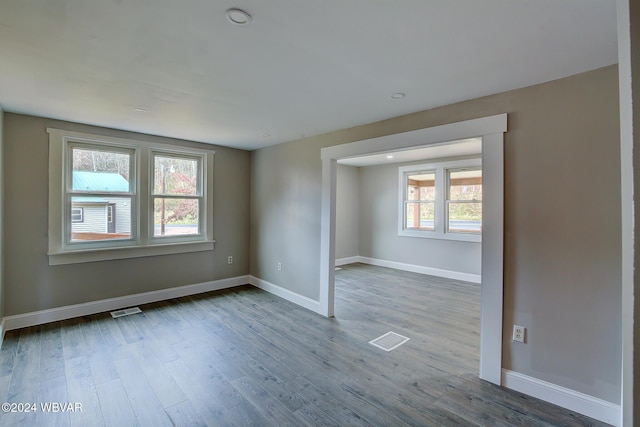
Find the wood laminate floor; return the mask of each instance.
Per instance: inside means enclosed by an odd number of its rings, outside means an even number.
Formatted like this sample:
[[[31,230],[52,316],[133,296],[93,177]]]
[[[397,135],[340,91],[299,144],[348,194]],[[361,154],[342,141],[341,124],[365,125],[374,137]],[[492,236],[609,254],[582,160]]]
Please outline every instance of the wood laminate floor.
[[[251,286],[209,293],[141,306],[143,313],[115,319],[106,313],[7,332],[0,354],[0,402],[28,405],[34,412],[0,413],[0,426],[203,426],[436,426],[481,425],[504,426],[597,426],[601,423],[529,397],[477,380],[479,344],[479,285],[358,264],[343,267],[336,275],[336,319],[327,319]],[[367,342],[391,330],[411,338],[408,342],[388,353]],[[41,406],[51,402],[72,402],[75,412],[65,412]]]

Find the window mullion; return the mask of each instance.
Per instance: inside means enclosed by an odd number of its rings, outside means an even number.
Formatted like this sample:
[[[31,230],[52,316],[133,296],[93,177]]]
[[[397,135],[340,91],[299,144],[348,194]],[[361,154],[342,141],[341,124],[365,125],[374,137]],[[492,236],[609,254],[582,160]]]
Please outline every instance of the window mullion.
[[[151,166],[152,157],[149,149],[141,149],[139,153],[137,161],[138,175],[139,178],[136,183],[137,189],[136,202],[137,210],[136,214],[139,219],[137,230],[138,240],[140,244],[145,245],[149,242],[152,232],[153,218],[150,216],[153,215],[152,203],[151,190],[150,186],[152,181],[153,168]],[[142,177],[147,177],[147,179],[142,179]]]
[[[435,180],[435,215],[434,224],[436,233],[443,234],[445,229],[446,207],[445,198],[446,200],[446,184],[445,169],[442,167],[438,167],[435,172],[436,175]]]

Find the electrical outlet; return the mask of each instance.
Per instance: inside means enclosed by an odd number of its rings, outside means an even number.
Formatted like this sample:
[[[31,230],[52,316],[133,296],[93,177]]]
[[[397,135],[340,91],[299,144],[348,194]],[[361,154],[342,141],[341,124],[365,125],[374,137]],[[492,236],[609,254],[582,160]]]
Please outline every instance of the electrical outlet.
[[[233,256],[228,256],[228,264],[232,264],[233,262]]]
[[[519,342],[523,343],[525,342],[525,338],[526,328],[521,326],[515,325],[514,326],[513,331],[513,335],[512,340],[515,342]]]
[[[278,262],[277,266],[277,270],[280,271],[282,271],[282,263],[280,262]]]

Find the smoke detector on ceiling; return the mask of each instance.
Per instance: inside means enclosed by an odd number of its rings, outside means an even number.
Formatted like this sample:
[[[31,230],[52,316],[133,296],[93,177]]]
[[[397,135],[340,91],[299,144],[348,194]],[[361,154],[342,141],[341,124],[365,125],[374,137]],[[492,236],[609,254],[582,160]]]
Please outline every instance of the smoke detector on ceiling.
[[[231,8],[226,11],[225,15],[228,21],[235,25],[239,25],[241,26],[249,24],[252,20],[251,15],[247,12],[241,9],[235,8]]]

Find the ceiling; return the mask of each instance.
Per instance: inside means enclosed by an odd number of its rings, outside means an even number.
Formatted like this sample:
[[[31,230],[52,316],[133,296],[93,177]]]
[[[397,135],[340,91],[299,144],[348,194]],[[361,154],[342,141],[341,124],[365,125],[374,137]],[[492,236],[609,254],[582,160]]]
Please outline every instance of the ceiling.
[[[360,167],[412,162],[430,159],[440,159],[453,157],[470,156],[476,156],[482,153],[482,138],[470,138],[463,140],[450,142],[443,144],[436,144],[418,148],[374,154],[349,158],[339,159],[337,163],[346,165]]]
[[[617,62],[616,2],[612,0],[274,0],[153,0],[0,0],[0,104],[9,111],[248,149],[252,149],[371,122],[568,76]],[[250,25],[236,26],[225,20],[226,9],[239,6],[254,17]],[[390,98],[398,91],[407,95],[401,99]]]

